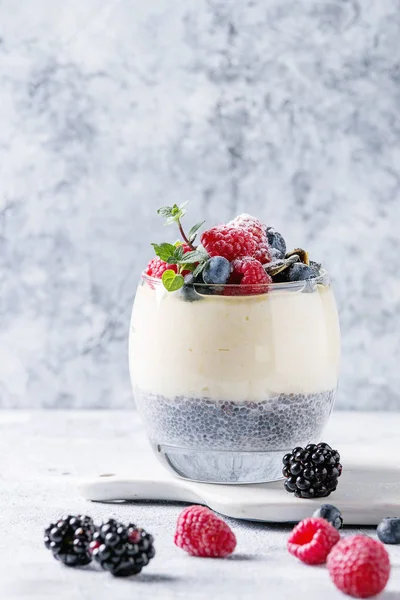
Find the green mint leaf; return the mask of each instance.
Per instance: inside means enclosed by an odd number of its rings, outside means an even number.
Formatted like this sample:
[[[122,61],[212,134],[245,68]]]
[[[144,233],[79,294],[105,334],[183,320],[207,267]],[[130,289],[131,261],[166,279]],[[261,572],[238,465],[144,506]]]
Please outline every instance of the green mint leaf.
[[[204,262],[208,260],[209,256],[205,249],[200,246],[195,250],[190,252],[185,253],[182,260],[186,263],[189,263]]]
[[[174,245],[167,243],[158,244],[152,243],[151,245],[153,246],[156,254],[159,258],[165,262],[169,262],[169,259],[174,256],[176,248]]]
[[[176,247],[174,253],[174,257],[176,258],[177,262],[180,262],[182,260],[184,253],[184,251],[182,245],[180,245]]]
[[[189,265],[189,263],[187,264],[183,262],[181,262],[179,266],[180,266],[180,270],[182,271],[186,270],[190,271],[194,271],[195,267],[195,264],[191,263]]]
[[[187,213],[185,208],[188,204],[190,202],[186,201],[179,205],[178,210],[183,213],[182,216]],[[175,204],[174,206],[176,206]]]
[[[162,207],[156,211],[157,213],[162,216],[166,217],[166,226],[179,221],[186,213],[185,207],[188,203],[186,201],[179,206],[175,204],[171,207]]]
[[[205,266],[206,262],[206,261],[203,262],[198,264],[194,270],[193,272],[193,276],[194,278],[198,276],[203,270]]]
[[[178,245],[180,246],[174,246],[172,255],[168,258],[167,262],[170,264],[178,264],[182,261],[183,253],[183,249],[182,245]]]
[[[164,206],[166,207],[162,207],[157,210],[157,214],[161,215],[159,216],[170,217],[172,213],[172,207]]]
[[[172,270],[167,270],[163,273],[162,278],[162,282],[165,288],[170,292],[178,290],[184,285],[184,279],[182,275],[176,273]]]
[[[205,221],[198,223],[191,228],[188,234],[188,238],[191,244],[194,241],[197,235],[198,230],[204,225]]]

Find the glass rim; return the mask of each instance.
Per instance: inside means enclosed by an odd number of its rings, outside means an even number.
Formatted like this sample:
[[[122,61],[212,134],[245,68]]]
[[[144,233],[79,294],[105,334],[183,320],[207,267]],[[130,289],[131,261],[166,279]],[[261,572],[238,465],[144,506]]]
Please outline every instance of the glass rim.
[[[253,289],[265,290],[265,288],[276,290],[288,289],[303,289],[305,285],[310,283],[315,284],[325,284],[329,283],[329,277],[328,272],[321,267],[319,276],[306,280],[282,282],[248,284],[243,287],[250,287]],[[201,289],[213,289],[217,290],[219,288],[237,289],[239,288],[238,284],[218,284],[196,283],[193,282],[185,284],[189,286],[195,286]],[[156,285],[162,285],[162,280],[159,278],[153,277],[142,271],[141,276],[142,279]]]

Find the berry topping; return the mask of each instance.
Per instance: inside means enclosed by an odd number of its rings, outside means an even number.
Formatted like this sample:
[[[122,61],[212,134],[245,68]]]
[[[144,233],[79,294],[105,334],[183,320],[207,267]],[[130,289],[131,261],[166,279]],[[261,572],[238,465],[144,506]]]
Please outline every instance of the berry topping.
[[[131,523],[126,526],[113,519],[110,519],[99,527],[97,529],[93,536],[93,541],[91,545],[91,550],[93,557],[100,565],[103,569],[108,571],[114,576],[124,577],[138,574],[149,562],[155,556],[155,550],[153,544],[153,537],[142,529],[137,527]]]
[[[267,237],[264,227],[259,220],[252,216],[244,213],[238,216],[227,224],[229,226],[243,228],[251,233],[256,243],[256,250],[253,255],[248,256],[253,256],[263,264],[270,262],[272,257],[271,255]]]
[[[400,518],[394,517],[387,517],[382,520],[379,524],[377,528],[377,534],[380,541],[386,544],[400,544]]]
[[[267,240],[269,245],[274,252],[272,252],[274,259],[281,259],[285,257],[286,251],[286,243],[282,235],[278,232],[272,227],[267,227],[266,232]]]
[[[318,518],[309,518],[300,522],[293,530],[288,539],[288,552],[303,562],[310,565],[321,564],[325,562],[331,550],[340,539],[340,534],[333,526],[324,519]]]
[[[174,273],[178,273],[178,264],[169,264],[159,256],[157,256],[151,260],[150,260],[144,272],[148,276],[161,279],[164,272],[171,269]],[[191,252],[191,248],[186,244],[179,244],[175,245],[165,244],[162,246],[168,246],[171,254],[172,254],[178,251],[182,254],[182,261],[183,263],[185,254]],[[169,258],[167,249],[163,247],[164,255],[161,251],[161,253],[164,258]],[[181,271],[183,278],[191,272],[186,269]]]
[[[322,273],[322,266],[321,264],[311,260],[309,266],[310,268],[313,272],[313,277],[320,277]]]
[[[284,466],[282,472],[286,479],[284,485],[286,490],[290,493],[294,493],[296,497],[307,498],[326,497],[336,489],[342,470],[342,466],[340,463],[340,456],[338,452],[325,443],[309,444],[305,449],[297,447],[283,457],[283,462]]]
[[[377,595],[385,588],[390,574],[390,561],[387,551],[381,543],[363,535],[355,535],[341,540],[333,549],[328,558],[327,563],[331,579],[338,589],[346,594],[358,598],[367,598]]]
[[[237,293],[244,294],[250,294],[265,293],[269,290],[267,284],[272,282],[271,278],[265,271],[261,263],[254,258],[246,257],[244,258],[234,260],[232,264],[232,272],[229,281],[230,284],[238,284],[240,288]],[[232,292],[232,287],[229,291]]]
[[[315,271],[307,265],[303,263],[297,262],[291,266],[287,271],[287,277],[289,281],[301,281],[311,279],[315,277]]]
[[[169,269],[173,270],[176,274],[177,270],[177,265],[171,265],[165,262],[158,257],[154,257],[156,258],[151,259],[148,264],[144,272],[148,276],[156,278],[161,279],[164,272]]]
[[[225,258],[220,256],[216,256],[209,259],[205,264],[204,268],[202,272],[202,276],[204,283],[209,284],[225,284],[228,280],[230,276],[231,272],[231,265],[229,261]]]
[[[190,506],[183,510],[178,519],[174,540],[175,544],[193,556],[204,557],[225,557],[231,554],[234,550],[236,546],[236,537],[230,528],[225,522],[209,509],[205,507],[195,505]]]
[[[257,243],[251,231],[246,228],[242,228],[225,225],[221,225],[212,228],[201,235],[201,243],[210,256],[220,256],[225,257],[228,261],[232,261],[237,258],[248,256],[254,256],[257,250]]]
[[[146,275],[160,279],[168,292],[176,291],[188,284],[185,278],[188,273],[193,273],[193,283],[197,282],[200,275],[205,271],[202,284],[223,286],[229,277],[228,264],[238,259],[251,258],[263,266],[267,274],[267,283],[285,283],[313,279],[322,273],[320,264],[309,260],[308,252],[298,247],[290,252],[286,252],[286,244],[282,235],[273,228],[264,226],[257,218],[245,213],[238,216],[226,224],[219,225],[205,231],[200,237],[200,244],[195,245],[197,236],[205,221],[196,224],[186,233],[183,227],[182,220],[186,212],[186,202],[180,205],[167,206],[160,208],[157,212],[166,219],[166,225],[176,224],[182,241],[174,244],[164,242],[160,244],[152,243],[157,258],[150,261],[145,271]],[[216,288],[202,291],[203,294],[244,295],[250,294],[264,293],[263,289],[247,288],[246,283],[242,283],[244,273],[239,272],[229,282],[238,289]],[[308,284],[303,286],[303,291],[315,292],[316,286]],[[258,283],[265,283],[265,276],[254,275],[259,279]],[[181,297],[190,299],[193,294],[184,292]],[[146,282],[152,287],[151,282]]]
[[[324,504],[313,513],[313,517],[322,518],[326,520],[334,527],[339,530],[343,527],[343,519],[340,510],[334,506],[330,504]]]
[[[44,542],[47,549],[51,551],[55,559],[68,566],[82,566],[91,563],[91,554],[89,549],[89,545],[92,539],[92,535],[94,531],[94,525],[92,519],[87,516],[73,516],[69,515],[60,519],[57,523],[51,524],[45,530]]]

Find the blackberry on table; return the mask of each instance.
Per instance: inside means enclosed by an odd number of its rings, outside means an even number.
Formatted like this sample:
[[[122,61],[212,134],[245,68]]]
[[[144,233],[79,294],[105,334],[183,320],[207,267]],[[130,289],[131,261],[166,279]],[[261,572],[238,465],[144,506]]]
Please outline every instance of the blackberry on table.
[[[94,525],[91,517],[78,515],[78,516],[68,515],[63,517],[58,521],[49,525],[45,530],[44,541],[46,548],[52,552],[54,558],[66,565],[71,567],[88,565],[92,559],[89,547],[94,531]]]
[[[305,448],[297,447],[283,457],[283,468],[282,473],[286,479],[284,485],[286,490],[290,493],[294,493],[296,497],[303,498],[313,498],[329,496],[336,489],[342,470],[342,466],[340,463],[340,454],[324,442],[317,444],[310,444]]]
[[[155,555],[155,550],[153,544],[153,537],[142,529],[131,523],[126,526],[112,518],[98,527],[94,535],[90,547],[93,557],[100,565],[103,569],[108,571],[114,576],[125,577],[138,574],[149,562]]]

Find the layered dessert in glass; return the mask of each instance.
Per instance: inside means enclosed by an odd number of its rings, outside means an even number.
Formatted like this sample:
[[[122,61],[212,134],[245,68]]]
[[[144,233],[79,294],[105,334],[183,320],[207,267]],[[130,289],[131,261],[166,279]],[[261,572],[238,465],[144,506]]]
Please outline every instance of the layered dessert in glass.
[[[194,232],[185,236],[181,243],[154,245],[158,257],[152,260],[142,275],[133,307],[130,336],[130,368],[135,399],[154,450],[161,460],[180,476],[206,482],[240,483],[270,481],[281,477],[281,458],[291,448],[318,441],[331,413],[337,388],[340,350],[340,337],[336,306],[328,275],[320,265],[309,260],[308,253],[301,249],[288,253],[282,235],[248,215],[243,215],[226,225],[213,228],[201,234],[200,244],[195,245]],[[164,210],[167,217],[181,228],[182,208],[175,206]]]

